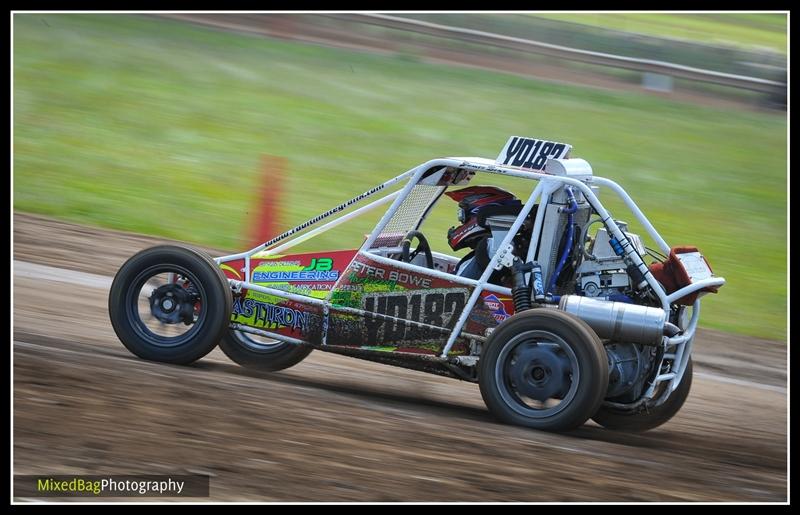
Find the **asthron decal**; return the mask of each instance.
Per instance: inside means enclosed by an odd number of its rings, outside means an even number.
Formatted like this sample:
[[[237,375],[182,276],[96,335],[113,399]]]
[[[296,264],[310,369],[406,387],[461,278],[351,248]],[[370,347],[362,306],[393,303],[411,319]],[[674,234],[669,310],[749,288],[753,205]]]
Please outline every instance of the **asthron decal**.
[[[283,306],[261,302],[250,298],[235,298],[233,304],[233,312],[236,317],[240,316],[247,319],[249,325],[271,328],[290,327],[293,331],[297,330],[302,334],[307,334],[309,326],[309,314],[299,310]]]

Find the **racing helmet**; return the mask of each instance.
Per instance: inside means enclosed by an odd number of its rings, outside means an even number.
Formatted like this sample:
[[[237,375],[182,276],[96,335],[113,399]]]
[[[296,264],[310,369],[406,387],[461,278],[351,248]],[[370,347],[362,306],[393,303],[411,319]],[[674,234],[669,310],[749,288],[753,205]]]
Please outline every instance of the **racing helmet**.
[[[458,202],[458,219],[461,225],[457,227],[451,227],[447,232],[449,246],[455,251],[467,247],[474,249],[482,238],[490,234],[489,229],[479,223],[479,215],[492,211],[494,207],[504,207],[514,209],[518,212],[522,207],[522,202],[511,193],[501,188],[490,186],[472,186],[455,191],[445,192],[446,195]]]

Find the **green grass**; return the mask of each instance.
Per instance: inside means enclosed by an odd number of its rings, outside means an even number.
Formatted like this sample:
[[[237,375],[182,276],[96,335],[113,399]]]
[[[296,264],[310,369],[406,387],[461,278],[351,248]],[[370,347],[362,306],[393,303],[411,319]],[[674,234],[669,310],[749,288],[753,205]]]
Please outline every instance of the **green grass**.
[[[214,31],[170,21],[133,15],[15,15],[14,34],[14,208],[83,223],[164,236],[225,248],[245,246],[260,180],[259,159],[265,153],[290,159],[281,220],[288,228],[430,158],[452,155],[496,156],[509,134],[545,137],[574,144],[573,156],[589,159],[597,174],[614,179],[626,188],[670,244],[697,244],[729,284],[704,304],[703,326],[769,338],[786,338],[786,119],[785,115],[697,107],[648,96],[549,84],[503,74],[423,64],[400,57],[378,56]],[[370,229],[370,220],[359,220],[313,240],[314,249],[354,247]],[[455,223],[455,205],[444,199],[425,230],[436,247],[443,248],[446,228]],[[601,193],[615,217],[631,221],[622,204]],[[525,184],[505,180],[500,183],[523,196]]]
[[[787,14],[766,13],[762,14],[726,13],[669,14],[615,13],[587,13],[553,14],[538,13],[532,16],[593,26],[620,31],[637,33],[654,36],[682,39],[704,43],[719,44],[742,47],[764,47],[787,54]]]

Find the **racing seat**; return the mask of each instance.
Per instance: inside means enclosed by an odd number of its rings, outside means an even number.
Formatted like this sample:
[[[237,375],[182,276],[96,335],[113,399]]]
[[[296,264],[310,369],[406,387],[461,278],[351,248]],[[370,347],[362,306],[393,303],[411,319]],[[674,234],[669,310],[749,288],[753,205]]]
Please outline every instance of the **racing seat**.
[[[479,240],[474,249],[460,260],[456,267],[455,275],[478,280],[491,259],[490,250],[502,240],[505,235],[499,225],[510,225],[522,210],[522,206],[508,205],[495,205],[482,208],[477,216],[477,224],[486,230],[486,235]],[[494,284],[501,284],[505,271],[501,270],[493,273],[488,281]],[[538,204],[533,207],[527,219],[532,220],[536,213]],[[496,230],[502,234],[495,234]],[[493,224],[492,222],[502,222]]]

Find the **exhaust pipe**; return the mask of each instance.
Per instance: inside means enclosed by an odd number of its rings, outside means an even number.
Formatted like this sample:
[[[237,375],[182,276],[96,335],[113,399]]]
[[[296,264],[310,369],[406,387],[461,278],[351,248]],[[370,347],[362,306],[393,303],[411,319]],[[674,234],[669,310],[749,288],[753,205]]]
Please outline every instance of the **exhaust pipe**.
[[[664,335],[674,331],[675,325],[667,323],[666,314],[662,309],[625,303],[599,300],[593,298],[574,295],[563,295],[560,300],[558,308],[576,316],[586,322],[597,334],[601,338],[621,342],[654,345],[660,344]]]

